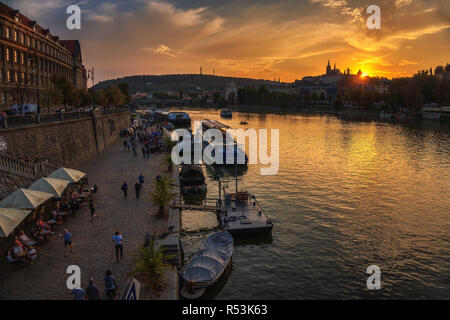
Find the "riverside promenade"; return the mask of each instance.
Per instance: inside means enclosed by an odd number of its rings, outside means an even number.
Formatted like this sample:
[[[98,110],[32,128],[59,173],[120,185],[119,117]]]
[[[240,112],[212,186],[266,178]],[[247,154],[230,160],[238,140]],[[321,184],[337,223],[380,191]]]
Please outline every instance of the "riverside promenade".
[[[38,257],[31,265],[18,269],[1,261],[0,266],[0,299],[73,299],[65,284],[69,276],[66,272],[67,266],[76,265],[81,268],[81,287],[85,289],[91,276],[95,278],[95,284],[101,289],[102,299],[106,299],[105,294],[104,278],[106,270],[111,270],[118,285],[117,299],[125,286],[129,273],[133,267],[133,253],[144,243],[144,232],[164,233],[167,229],[167,218],[157,217],[157,209],[152,206],[149,194],[153,187],[153,183],[160,169],[162,154],[151,154],[149,159],[143,159],[141,152],[136,156],[122,148],[123,138],[94,158],[77,168],[87,173],[90,185],[97,184],[99,190],[93,199],[99,219],[90,223],[90,212],[86,205],[73,215],[64,216],[64,223],[55,227],[56,234],[38,250]],[[111,237],[116,230],[122,231],[124,239],[124,259],[117,265],[114,246]],[[73,236],[75,253],[65,257],[63,240],[60,235],[65,227]],[[134,186],[140,173],[146,178],[140,199],[135,198]],[[125,199],[120,187],[125,180],[129,184],[128,197]]]

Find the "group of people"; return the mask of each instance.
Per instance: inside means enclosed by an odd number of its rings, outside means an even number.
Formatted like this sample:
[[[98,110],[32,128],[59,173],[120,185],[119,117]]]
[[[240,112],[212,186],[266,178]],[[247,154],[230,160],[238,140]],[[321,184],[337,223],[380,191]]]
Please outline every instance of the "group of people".
[[[18,234],[14,237],[13,247],[5,251],[5,258],[9,264],[17,264],[21,265],[25,262],[30,262],[36,259],[38,254],[36,250],[46,242],[50,240],[50,236],[55,235],[53,229],[55,225],[63,224],[63,210],[71,210],[72,214],[80,208],[81,204],[76,190],[71,192],[68,201],[57,201],[55,205],[51,210],[49,215],[46,219],[45,207],[42,207],[41,212],[38,213],[38,218],[34,225],[31,227],[29,235],[23,230],[20,230]],[[70,247],[72,254],[74,251],[72,245],[72,240],[71,235],[66,228],[62,236],[64,239],[65,251],[65,255],[68,256],[68,250]],[[94,217],[98,217],[95,211],[95,207],[91,198],[89,206],[91,211],[91,222]],[[93,193],[97,192],[97,187],[96,185],[89,190]]]
[[[134,186],[136,195],[136,199],[139,199],[141,192],[142,188],[143,190],[144,181],[144,177],[141,172]],[[121,187],[122,192],[124,193],[124,197],[126,198],[128,193],[128,185],[126,181],[124,181]]]
[[[85,290],[78,288],[72,290],[72,294],[75,300],[101,300],[101,295],[99,287],[95,284],[94,279],[92,276],[89,280],[89,284]],[[116,298],[117,285],[114,277],[111,271],[107,270],[104,278],[108,299],[112,300]]]
[[[72,293],[75,300],[100,300],[101,296],[99,288],[94,284],[94,278],[91,277],[89,281],[88,287],[84,290],[80,288],[73,289]],[[105,286],[107,294],[109,300],[115,300],[118,288],[117,284],[113,275],[111,271],[107,269],[104,279]],[[112,241],[115,247],[116,256],[117,264],[123,259],[123,235],[121,231],[116,231],[112,237]],[[70,239],[71,242],[71,236]]]
[[[37,252],[35,246],[37,243],[37,239],[30,238],[24,231],[25,230],[20,230],[19,235],[15,236],[13,248],[6,251],[5,254],[6,259],[9,264],[20,263],[18,264],[34,261],[37,257]]]

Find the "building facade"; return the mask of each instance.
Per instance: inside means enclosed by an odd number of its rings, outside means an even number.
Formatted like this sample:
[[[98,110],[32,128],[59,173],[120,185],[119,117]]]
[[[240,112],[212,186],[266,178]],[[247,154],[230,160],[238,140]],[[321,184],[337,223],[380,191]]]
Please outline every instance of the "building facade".
[[[13,105],[36,104],[38,100],[38,91],[40,93],[51,85],[51,80],[54,75],[64,76],[79,89],[86,88],[87,84],[86,73],[82,60],[80,43],[76,40],[60,40],[58,36],[52,35],[49,30],[42,27],[19,12],[0,2],[0,109],[7,109]]]

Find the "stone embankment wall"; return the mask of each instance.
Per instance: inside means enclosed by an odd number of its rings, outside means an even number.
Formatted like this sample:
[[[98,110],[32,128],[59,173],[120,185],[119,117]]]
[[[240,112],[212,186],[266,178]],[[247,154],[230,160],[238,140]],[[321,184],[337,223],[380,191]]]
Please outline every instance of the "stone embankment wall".
[[[46,160],[51,164],[60,167],[76,168],[82,163],[94,157],[116,141],[122,131],[130,126],[130,111],[104,115],[97,114],[91,118],[71,120],[60,122],[40,124],[16,128],[0,130],[0,153],[15,159],[26,159],[32,163],[35,159]],[[17,167],[10,170],[9,165],[0,165],[0,199],[19,187],[27,187],[40,176]]]

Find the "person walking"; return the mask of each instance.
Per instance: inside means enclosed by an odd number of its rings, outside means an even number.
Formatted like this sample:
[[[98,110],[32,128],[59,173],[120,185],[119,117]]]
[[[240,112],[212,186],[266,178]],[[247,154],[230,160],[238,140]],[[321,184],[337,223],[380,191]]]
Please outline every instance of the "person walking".
[[[143,187],[144,181],[144,177],[141,172],[138,178],[141,188],[142,189]]]
[[[128,186],[126,182],[125,180],[121,188],[121,189],[123,192],[126,199],[127,195]]]
[[[131,145],[130,141],[127,141],[127,148],[129,152],[130,150]]]
[[[127,149],[127,142],[126,138],[123,142],[124,150],[125,152]]]
[[[124,259],[123,258],[123,237],[121,232],[117,231],[116,231],[112,238],[113,243],[114,241],[115,246],[116,258],[118,264],[119,262],[119,252],[120,254],[120,260]]]
[[[64,234],[63,234],[65,249],[65,255],[67,258],[68,254],[68,247],[70,247],[72,255],[74,252],[72,244],[73,242],[72,237],[68,230],[66,229],[64,229]]]
[[[143,146],[141,150],[142,150],[142,154],[144,159],[145,159],[146,155],[145,147]]]
[[[109,300],[114,300],[116,295],[116,291],[117,287],[114,276],[110,270],[107,270],[106,275],[104,279],[105,283],[105,286],[107,290]]]
[[[94,217],[97,217],[97,221],[99,217],[96,213],[95,207],[93,203],[93,201],[91,198],[89,205],[90,212],[91,214],[91,218],[90,222],[93,222]]]
[[[86,298],[89,300],[100,300],[100,291],[98,287],[94,284],[94,279],[91,277],[89,281],[89,286],[85,288]]]
[[[140,195],[141,187],[141,183],[140,185],[139,181],[136,181],[135,186],[134,185],[136,194],[136,199],[139,199]]]

